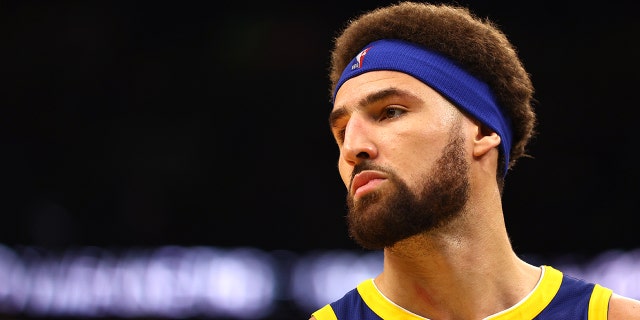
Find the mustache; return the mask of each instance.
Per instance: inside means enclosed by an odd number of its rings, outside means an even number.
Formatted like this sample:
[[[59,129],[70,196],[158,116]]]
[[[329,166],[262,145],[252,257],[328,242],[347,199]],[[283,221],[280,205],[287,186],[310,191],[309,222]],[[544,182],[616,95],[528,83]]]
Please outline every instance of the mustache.
[[[355,165],[350,177],[350,184],[351,184],[355,176],[356,175],[361,172],[367,170],[377,171],[384,172],[390,175],[394,175],[395,173],[394,171],[387,167],[375,164],[370,160],[365,160]]]

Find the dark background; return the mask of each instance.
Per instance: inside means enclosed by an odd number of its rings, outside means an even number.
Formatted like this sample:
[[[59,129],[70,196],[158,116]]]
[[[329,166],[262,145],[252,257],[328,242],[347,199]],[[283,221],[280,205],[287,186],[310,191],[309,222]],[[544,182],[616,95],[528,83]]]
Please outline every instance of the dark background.
[[[1,1],[0,6],[2,96],[0,124],[0,243],[10,246],[40,246],[52,249],[86,245],[112,247],[180,245],[202,245],[224,247],[252,246],[268,250],[284,249],[299,252],[318,249],[357,248],[347,236],[343,220],[345,191],[336,169],[337,150],[328,129],[327,65],[332,38],[347,19],[387,1],[258,2],[174,1]],[[631,249],[640,246],[637,218],[639,212],[637,151],[638,77],[640,70],[639,19],[630,2],[603,2],[592,5],[580,2],[459,1],[501,26],[516,47],[535,84],[540,133],[529,148],[534,159],[522,159],[508,177],[504,202],[506,220],[516,252],[546,254],[576,253],[593,254],[611,248]]]

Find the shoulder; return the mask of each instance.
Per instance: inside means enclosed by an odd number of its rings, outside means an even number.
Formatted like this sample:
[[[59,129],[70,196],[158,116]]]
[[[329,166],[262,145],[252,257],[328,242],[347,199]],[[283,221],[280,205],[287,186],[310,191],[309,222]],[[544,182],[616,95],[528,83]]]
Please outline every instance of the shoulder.
[[[626,297],[614,293],[611,297],[609,304],[608,319],[613,320],[640,320],[640,301]]]

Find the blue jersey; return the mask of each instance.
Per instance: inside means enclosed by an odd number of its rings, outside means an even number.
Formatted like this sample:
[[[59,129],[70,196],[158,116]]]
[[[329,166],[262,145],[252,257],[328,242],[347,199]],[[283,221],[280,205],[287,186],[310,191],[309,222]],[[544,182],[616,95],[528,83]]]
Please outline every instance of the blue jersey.
[[[609,300],[612,294],[610,289],[569,276],[549,266],[542,266],[542,278],[532,292],[515,306],[485,318],[493,320],[519,319],[534,320],[556,320],[560,319],[581,320],[606,320]],[[391,320],[425,320],[425,318],[412,313],[396,305],[390,301],[378,291],[372,278],[362,282],[355,288],[336,301],[326,305],[312,314],[318,320]]]

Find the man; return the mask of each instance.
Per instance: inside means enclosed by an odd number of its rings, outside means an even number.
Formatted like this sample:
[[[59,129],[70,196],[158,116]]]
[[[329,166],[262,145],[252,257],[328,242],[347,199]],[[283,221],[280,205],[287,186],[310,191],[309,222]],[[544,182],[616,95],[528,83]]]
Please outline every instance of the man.
[[[342,298],[312,313],[312,319],[640,319],[640,301],[621,296],[602,286],[571,277],[550,266],[534,266],[520,259],[512,249],[504,222],[501,200],[505,176],[519,158],[525,156],[527,143],[535,133],[536,118],[532,106],[533,86],[512,45],[504,34],[490,21],[476,17],[468,9],[455,6],[402,2],[365,13],[349,23],[336,39],[332,53],[330,78],[333,107],[330,116],[330,126],[340,151],[338,162],[339,173],[348,190],[348,224],[350,236],[365,249],[384,250],[383,271],[373,279],[365,280]]]

